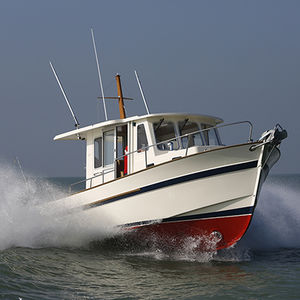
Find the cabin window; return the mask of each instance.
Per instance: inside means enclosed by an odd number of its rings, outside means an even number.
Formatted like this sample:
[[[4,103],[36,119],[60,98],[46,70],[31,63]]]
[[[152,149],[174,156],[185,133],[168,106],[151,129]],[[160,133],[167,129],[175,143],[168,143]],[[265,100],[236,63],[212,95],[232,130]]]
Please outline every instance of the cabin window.
[[[166,122],[162,119],[161,121],[157,123],[153,123],[154,132],[155,132],[156,143],[160,143],[156,147],[160,150],[177,150],[179,147],[178,141],[175,137],[175,128],[173,123],[171,122]],[[167,142],[163,143],[161,143],[165,141]]]
[[[102,137],[101,137],[94,139],[94,168],[98,168],[102,166]]]
[[[146,134],[144,124],[141,124],[137,126],[137,150],[141,150],[149,145],[148,144],[148,143]]]
[[[206,145],[218,145],[220,144],[219,141],[216,129],[214,128],[210,128],[211,126],[206,124],[202,124],[202,128],[207,130],[205,130],[204,129],[203,134],[205,141]]]
[[[105,166],[113,164],[114,160],[114,130],[110,130],[103,133],[103,154],[104,160],[103,158],[104,166]]]
[[[179,132],[180,136],[188,134],[199,131],[199,128],[197,123],[188,121],[188,119],[187,119],[183,121],[179,121],[178,125],[179,129]],[[194,146],[200,146],[204,145],[204,142],[202,136],[200,132],[196,133],[189,136],[183,137],[181,139],[183,149],[184,148],[186,148],[189,140],[189,147]]]

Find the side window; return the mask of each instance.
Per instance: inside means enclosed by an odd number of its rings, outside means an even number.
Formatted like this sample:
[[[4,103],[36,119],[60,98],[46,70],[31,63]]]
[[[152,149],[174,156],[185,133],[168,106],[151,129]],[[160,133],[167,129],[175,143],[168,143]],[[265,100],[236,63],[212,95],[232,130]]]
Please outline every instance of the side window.
[[[179,121],[179,124],[178,122],[180,136],[188,134],[199,131],[199,127],[198,127],[197,123],[188,121],[188,119],[184,120],[186,121]],[[190,135],[190,139],[189,146],[196,146],[194,145],[200,146],[204,145],[203,139],[200,132],[197,133],[192,135]],[[188,140],[188,136],[181,138],[182,143],[182,147],[185,148],[187,147]]]
[[[161,143],[156,147],[160,150],[177,150],[179,147],[178,141],[175,137],[175,131],[174,124],[171,122],[165,122],[162,120],[158,123],[153,123],[154,132],[155,132],[156,143]],[[166,143],[162,143],[160,142],[165,142],[163,141],[167,141]]]
[[[103,133],[103,155],[104,159],[103,160],[104,166],[110,165],[113,164],[114,160],[114,130],[110,130]]]
[[[148,146],[148,143],[146,134],[144,124],[141,124],[137,126],[137,150],[143,149],[143,148]]]
[[[102,166],[102,137],[101,137],[94,139],[94,168],[98,168]]]

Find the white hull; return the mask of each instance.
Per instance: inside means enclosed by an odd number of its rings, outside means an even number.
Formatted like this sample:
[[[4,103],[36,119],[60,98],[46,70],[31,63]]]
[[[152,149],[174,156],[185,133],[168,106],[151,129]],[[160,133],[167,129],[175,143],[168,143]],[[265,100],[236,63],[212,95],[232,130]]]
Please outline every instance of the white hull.
[[[73,204],[73,208],[83,208],[89,214],[107,215],[114,225],[121,225],[153,222],[174,217],[195,214],[202,214],[244,208],[254,207],[261,169],[263,146],[254,151],[249,151],[251,144],[241,145],[221,148],[192,155],[153,167],[86,190],[73,195],[63,200]]]

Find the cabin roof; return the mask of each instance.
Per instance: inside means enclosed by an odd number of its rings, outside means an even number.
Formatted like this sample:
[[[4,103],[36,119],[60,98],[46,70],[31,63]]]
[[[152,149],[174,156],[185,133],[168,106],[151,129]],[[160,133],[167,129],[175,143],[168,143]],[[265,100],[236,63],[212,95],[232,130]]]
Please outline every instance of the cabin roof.
[[[66,132],[55,136],[53,140],[76,140],[86,138],[88,132],[96,129],[114,126],[121,124],[127,123],[131,121],[136,121],[144,119],[147,120],[158,118],[170,117],[171,118],[193,118],[197,119],[201,122],[213,125],[216,125],[223,122],[223,120],[219,118],[211,116],[205,115],[192,114],[184,113],[161,113],[157,114],[153,114],[138,116],[129,117],[125,119],[118,119],[106,121],[94,124],[81,128]]]

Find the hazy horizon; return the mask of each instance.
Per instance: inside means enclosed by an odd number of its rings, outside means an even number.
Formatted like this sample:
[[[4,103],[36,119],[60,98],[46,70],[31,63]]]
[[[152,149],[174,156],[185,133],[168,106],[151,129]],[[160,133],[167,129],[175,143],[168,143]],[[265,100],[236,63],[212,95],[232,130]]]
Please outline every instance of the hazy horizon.
[[[135,99],[125,104],[129,115],[144,115],[145,110],[134,75],[134,70],[138,71],[151,112],[190,112],[218,116],[226,122],[249,120],[254,124],[254,138],[258,139],[262,132],[280,123],[288,132],[288,139],[284,140],[281,148],[282,156],[278,164],[272,170],[271,174],[299,173],[298,150],[300,146],[298,121],[300,88],[300,34],[299,1],[166,1],[85,1],[73,0],[44,2],[36,0],[5,0],[0,2],[0,33],[1,43],[0,94],[2,106],[0,117],[2,136],[0,159],[3,165],[15,165],[14,160],[18,157],[26,173],[47,177],[72,176],[85,176],[85,142],[53,141],[55,135],[74,129],[74,123],[49,66],[49,59],[53,63],[82,127],[104,120],[102,105],[97,99],[100,92],[90,30],[94,29],[99,56],[105,95],[116,96],[115,73],[121,74],[124,96]],[[113,100],[107,103],[109,118],[118,117],[117,103]]]

